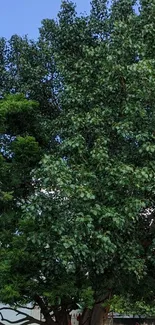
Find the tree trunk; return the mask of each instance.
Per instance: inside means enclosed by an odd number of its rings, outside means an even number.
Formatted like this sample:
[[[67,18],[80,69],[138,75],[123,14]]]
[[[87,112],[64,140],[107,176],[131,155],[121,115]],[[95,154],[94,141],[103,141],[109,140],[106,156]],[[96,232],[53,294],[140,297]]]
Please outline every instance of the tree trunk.
[[[55,314],[56,323],[59,325],[71,325],[71,317],[68,312],[64,309],[57,311],[53,314]]]
[[[80,319],[79,325],[104,325],[106,322],[108,318],[109,306],[105,307],[102,306],[102,303],[98,303],[100,304],[95,304],[92,310],[86,309],[84,311]]]

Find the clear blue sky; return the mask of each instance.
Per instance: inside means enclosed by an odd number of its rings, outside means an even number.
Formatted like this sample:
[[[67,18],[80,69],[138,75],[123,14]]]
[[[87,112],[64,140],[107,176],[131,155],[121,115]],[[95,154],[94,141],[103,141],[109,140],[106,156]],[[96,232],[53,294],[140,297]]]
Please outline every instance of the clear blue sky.
[[[30,38],[36,39],[38,35],[38,29],[40,26],[41,20],[45,18],[56,18],[58,12],[60,8],[61,0],[0,0],[0,37],[4,37],[8,39],[13,34],[17,34],[23,36],[27,33]],[[89,12],[90,6],[90,0],[78,0],[74,1],[77,5],[77,9],[78,13],[81,12]]]

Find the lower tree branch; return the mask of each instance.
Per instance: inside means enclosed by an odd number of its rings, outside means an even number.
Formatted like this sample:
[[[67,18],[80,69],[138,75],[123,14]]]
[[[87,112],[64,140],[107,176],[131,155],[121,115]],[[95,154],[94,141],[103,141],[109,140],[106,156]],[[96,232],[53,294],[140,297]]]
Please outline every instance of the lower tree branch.
[[[37,306],[36,302],[35,305],[34,303],[32,307],[31,307],[19,305],[16,305],[18,309],[19,308],[30,310],[32,310]]]
[[[24,323],[21,325],[26,325],[35,324],[32,322],[28,321]]]
[[[56,323],[52,318],[52,316],[51,316],[47,306],[46,305],[43,300],[39,295],[35,294],[34,299],[36,303],[37,303],[41,310],[41,312],[43,315],[45,319],[47,324],[52,325],[57,325],[57,321]]]
[[[13,311],[17,313],[16,315],[19,315],[26,316],[22,318],[22,319],[14,321],[9,321],[11,320],[7,319],[4,318],[2,313],[0,312],[1,320],[4,321],[8,322],[10,324],[17,324],[22,322],[26,322],[21,325],[35,324],[44,325],[44,322],[41,321],[31,316],[26,313],[19,310],[15,308],[9,307],[1,307],[0,310],[1,311],[8,310]],[[0,323],[0,325],[5,325],[2,323]]]
[[[1,312],[0,314],[2,322],[3,321],[5,321],[11,324],[17,324],[27,320],[27,317],[25,317],[21,319],[15,321],[11,321],[7,319],[4,318]]]
[[[0,322],[0,325],[6,325],[4,323]]]

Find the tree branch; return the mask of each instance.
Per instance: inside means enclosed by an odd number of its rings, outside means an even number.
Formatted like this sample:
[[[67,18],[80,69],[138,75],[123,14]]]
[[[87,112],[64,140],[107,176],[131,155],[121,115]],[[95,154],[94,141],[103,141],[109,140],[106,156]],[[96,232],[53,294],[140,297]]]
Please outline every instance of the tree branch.
[[[85,325],[90,318],[92,316],[89,316],[84,322],[84,323],[81,324],[84,325]]]
[[[5,321],[11,324],[17,324],[27,320],[27,318],[26,317],[15,321],[11,321],[7,319],[4,318],[1,312],[0,314],[2,321]]]
[[[1,306],[0,311],[6,310],[10,310],[16,312],[18,314],[20,314],[26,317],[30,315],[27,315],[27,313],[21,311],[15,308],[11,307],[2,307]]]
[[[17,313],[17,315],[22,315],[26,317],[22,318],[22,320],[12,321],[5,319],[4,318],[2,314],[3,313],[0,313],[2,320],[6,321],[11,324],[21,323],[19,322],[24,321],[28,321],[30,325],[31,324],[34,323],[41,325],[45,325],[43,324],[45,323],[31,316],[26,313],[19,310],[15,308],[9,307],[2,307],[1,306],[0,311],[8,310],[13,311]],[[23,325],[26,323],[22,324]],[[3,323],[2,325],[4,325]]]
[[[46,321],[50,323],[48,324],[54,325],[58,324],[53,320],[47,307],[43,300],[39,295],[35,294],[34,299],[40,308],[41,309],[41,313],[42,313]]]
[[[35,324],[32,322],[28,321],[24,323],[21,325],[26,325]]]
[[[0,322],[0,325],[6,325],[4,323]]]
[[[20,305],[17,305],[18,309],[19,308],[30,310],[33,310],[37,305],[35,302],[34,305],[32,307],[28,307]]]

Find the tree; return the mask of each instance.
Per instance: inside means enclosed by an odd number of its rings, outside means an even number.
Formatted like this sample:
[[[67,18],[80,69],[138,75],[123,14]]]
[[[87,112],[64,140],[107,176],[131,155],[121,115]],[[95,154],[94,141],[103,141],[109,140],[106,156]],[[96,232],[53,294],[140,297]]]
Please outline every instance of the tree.
[[[58,116],[59,109],[54,91],[57,92],[57,87],[54,83],[52,74],[56,73],[52,68],[53,62],[49,67],[43,50],[39,51],[39,46],[25,37],[23,39],[15,35],[7,42],[1,38],[0,47],[1,58],[0,67],[1,72],[0,91],[1,98],[0,103],[0,174],[0,234],[1,256],[4,256],[5,247],[10,247],[13,235],[18,234],[18,222],[21,217],[21,205],[23,201],[34,192],[35,184],[31,172],[38,165],[39,161],[45,152],[47,153],[51,147],[55,146],[55,136],[53,135],[52,120],[56,116]],[[2,261],[0,278],[3,278],[5,266]],[[11,293],[8,285],[8,294],[11,298]]]
[[[51,53],[55,68],[54,85],[58,85],[57,89],[54,87],[60,114],[52,119],[53,133],[58,144],[44,155],[38,169],[34,171],[32,179],[35,184],[32,189],[36,191],[25,198],[25,204],[19,207],[21,212],[17,222],[16,232],[12,232],[10,238],[1,251],[0,296],[4,302],[17,306],[32,302],[39,305],[44,316],[46,325],[66,325],[69,320],[69,312],[80,304],[84,309],[79,323],[88,325],[103,324],[112,305],[117,307],[116,300],[123,305],[125,301],[145,312],[147,306],[154,312],[154,295],[155,291],[154,264],[154,169],[155,136],[154,131],[154,49],[150,50],[150,42],[153,38],[154,14],[154,3],[142,0],[139,14],[134,11],[135,1],[114,0],[110,9],[104,0],[93,0],[90,16],[77,17],[75,7],[71,2],[63,1],[58,22],[45,20],[40,31],[40,37],[36,46],[40,52],[47,53],[49,62]],[[148,42],[145,42],[146,32],[150,35]]]
[[[1,78],[0,85],[0,132],[1,154],[0,159],[1,163],[1,197],[2,211],[5,210],[5,219],[3,213],[1,218],[3,226],[2,231],[7,228],[8,219],[10,224],[13,222],[13,228],[16,222],[12,221],[12,213],[16,217],[17,203],[19,209],[19,203],[34,191],[34,184],[32,181],[31,171],[37,165],[43,154],[55,145],[55,137],[53,133],[52,122],[55,117],[58,116],[59,110],[56,95],[57,88],[53,76],[56,72],[53,61],[49,64],[47,58],[50,55],[44,49],[40,50],[39,45],[25,37],[22,38],[14,34],[8,42],[3,38],[0,41],[0,54],[1,58],[0,63]]]

